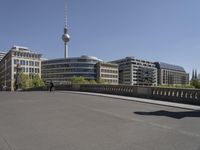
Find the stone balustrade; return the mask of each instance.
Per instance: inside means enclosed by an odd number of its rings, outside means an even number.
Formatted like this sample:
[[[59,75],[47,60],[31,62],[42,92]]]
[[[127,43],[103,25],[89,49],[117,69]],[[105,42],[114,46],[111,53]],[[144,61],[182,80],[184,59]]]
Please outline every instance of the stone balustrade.
[[[137,86],[117,85],[107,85],[101,84],[103,85],[95,84],[84,84],[80,85],[62,85],[56,86],[56,90],[78,91],[86,92],[90,92],[101,93],[119,95],[137,97],[153,99],[157,100],[174,102],[181,103],[200,105],[200,90],[191,89],[187,89],[167,88],[155,87]]]
[[[65,87],[66,89],[75,91],[90,92],[101,93],[119,95],[128,96],[146,98],[158,100],[174,102],[191,104],[200,105],[200,90],[190,89],[183,89],[169,88],[153,87],[137,86],[117,85],[98,85],[85,84],[81,85],[68,85],[68,87]]]

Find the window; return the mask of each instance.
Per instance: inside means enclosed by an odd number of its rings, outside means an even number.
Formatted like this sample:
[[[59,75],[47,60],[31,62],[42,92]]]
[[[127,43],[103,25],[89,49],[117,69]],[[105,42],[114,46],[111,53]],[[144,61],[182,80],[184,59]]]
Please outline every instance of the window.
[[[25,68],[23,66],[22,68],[22,72],[25,72]]]
[[[39,73],[39,69],[37,68],[35,68],[35,73]]]
[[[18,59],[15,60],[17,65],[18,63],[19,65],[19,60]]]
[[[16,59],[14,59],[14,64],[17,64],[18,60]]]
[[[35,62],[35,66],[39,66],[39,62]]]
[[[34,66],[34,61],[29,61],[29,66]]]

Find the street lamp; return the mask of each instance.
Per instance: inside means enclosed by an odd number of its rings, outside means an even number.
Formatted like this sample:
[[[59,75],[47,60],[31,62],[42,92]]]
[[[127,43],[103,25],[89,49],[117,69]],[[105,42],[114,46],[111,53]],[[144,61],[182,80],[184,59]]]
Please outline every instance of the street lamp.
[[[15,82],[16,90],[20,89],[19,88],[20,82],[20,78],[19,74],[21,71],[21,69],[20,64],[17,64],[16,71],[16,80],[15,78],[16,81]]]
[[[6,63],[7,63],[7,59],[5,59],[5,84],[4,82],[5,89],[5,91],[7,86],[6,83],[6,72],[7,68]]]

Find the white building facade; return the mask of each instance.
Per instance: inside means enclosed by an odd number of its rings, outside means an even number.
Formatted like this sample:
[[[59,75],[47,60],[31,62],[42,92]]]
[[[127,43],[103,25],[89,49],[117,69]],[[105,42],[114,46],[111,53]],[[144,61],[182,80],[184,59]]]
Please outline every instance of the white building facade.
[[[113,61],[110,63],[114,63],[119,65],[119,84],[132,85],[151,86],[157,86],[157,68],[156,68],[154,63],[149,61],[138,59],[137,59],[134,57],[127,57],[125,58]]]
[[[0,63],[0,85],[6,88],[6,90],[10,90],[13,91],[15,87],[15,83],[17,70],[17,66],[19,66],[22,73],[27,74],[30,76],[28,77],[32,77],[35,75],[39,75],[41,78],[41,54],[33,52],[34,51],[29,50],[29,48],[20,46],[13,46],[9,51],[3,58]]]
[[[6,52],[4,52],[0,51],[0,62],[2,59],[6,54]]]

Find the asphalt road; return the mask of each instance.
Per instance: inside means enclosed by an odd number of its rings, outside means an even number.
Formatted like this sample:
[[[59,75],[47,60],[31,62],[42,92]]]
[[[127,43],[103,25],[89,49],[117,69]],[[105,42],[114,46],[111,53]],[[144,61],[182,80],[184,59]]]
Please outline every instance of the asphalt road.
[[[64,92],[55,92],[51,93],[47,92],[0,92],[0,150],[200,150],[200,112],[169,107],[123,100],[117,99],[86,95],[68,93]]]

